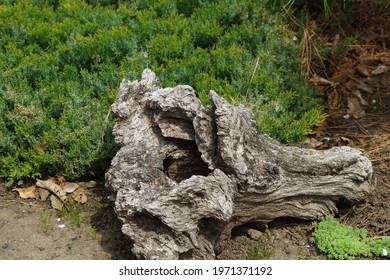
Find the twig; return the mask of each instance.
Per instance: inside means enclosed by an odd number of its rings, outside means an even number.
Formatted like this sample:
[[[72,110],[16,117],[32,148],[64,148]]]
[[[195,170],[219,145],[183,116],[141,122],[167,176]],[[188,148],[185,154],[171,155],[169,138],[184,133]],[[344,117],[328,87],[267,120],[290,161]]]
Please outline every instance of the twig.
[[[355,209],[355,206],[353,206],[346,214],[341,217],[340,218],[340,222],[347,223],[348,219],[348,218],[352,213]]]
[[[104,123],[107,124],[109,120],[109,117],[111,113],[111,107],[110,109],[109,107],[108,112],[104,120]],[[101,143],[105,142],[104,141],[104,137],[105,133],[104,128],[101,135]]]
[[[390,157],[385,157],[383,158],[375,159],[371,159],[371,162],[375,163],[376,162],[385,161],[390,160]]]
[[[373,240],[388,239],[390,239],[390,236],[377,236],[373,237]]]
[[[249,81],[245,96],[247,97],[245,98],[248,98],[249,88],[251,84],[257,69],[259,62],[260,57],[257,57],[256,63],[252,74],[251,77],[250,81]]]
[[[363,134],[367,135],[371,134],[357,121],[355,121],[355,123]]]

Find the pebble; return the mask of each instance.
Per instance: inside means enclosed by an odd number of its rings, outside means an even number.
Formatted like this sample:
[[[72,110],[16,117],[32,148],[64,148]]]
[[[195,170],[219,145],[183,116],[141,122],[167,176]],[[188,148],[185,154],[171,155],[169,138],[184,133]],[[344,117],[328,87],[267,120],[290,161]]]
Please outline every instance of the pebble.
[[[248,234],[251,239],[256,240],[260,240],[263,235],[264,234],[260,231],[253,229],[249,229],[245,232]]]
[[[9,244],[7,243],[3,243],[2,245],[2,249],[7,249],[9,246]]]

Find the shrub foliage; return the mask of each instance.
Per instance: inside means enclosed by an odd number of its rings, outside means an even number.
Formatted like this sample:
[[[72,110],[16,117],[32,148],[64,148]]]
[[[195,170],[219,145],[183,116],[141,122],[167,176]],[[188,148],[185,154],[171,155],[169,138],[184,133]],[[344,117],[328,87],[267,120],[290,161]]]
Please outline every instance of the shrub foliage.
[[[2,0],[0,6],[0,177],[7,178],[10,182],[23,177],[38,177],[48,175],[63,175],[70,179],[104,172],[116,150],[111,133],[113,118],[107,118],[110,104],[114,101],[120,81],[123,77],[133,80],[139,79],[143,69],[149,67],[158,74],[164,87],[187,83],[196,89],[202,101],[207,105],[209,89],[213,89],[232,102],[245,104],[253,109],[258,122],[259,131],[267,134],[283,142],[299,141],[323,118],[316,95],[305,84],[300,73],[300,65],[295,44],[289,37],[287,27],[273,10],[270,1],[240,0],[221,0],[97,1],[67,0]]]

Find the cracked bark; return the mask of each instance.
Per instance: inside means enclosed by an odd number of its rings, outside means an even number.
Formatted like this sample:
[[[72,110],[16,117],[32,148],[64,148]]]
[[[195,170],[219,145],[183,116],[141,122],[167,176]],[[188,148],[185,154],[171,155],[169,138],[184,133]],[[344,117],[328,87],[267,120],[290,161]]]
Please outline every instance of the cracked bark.
[[[337,212],[337,205],[341,200],[353,204],[364,199],[374,186],[372,164],[362,153],[349,147],[337,147],[323,151],[283,145],[264,135],[258,135],[251,111],[243,106],[232,106],[214,92],[210,92],[211,108],[203,107],[191,86],[179,86],[172,88],[161,88],[159,80],[153,72],[147,69],[143,73],[141,81],[122,81],[117,99],[111,107],[117,119],[113,132],[115,139],[121,146],[106,175],[106,186],[116,193],[115,209],[123,224],[122,231],[134,241],[132,251],[139,259],[213,259],[218,244],[230,237],[231,229],[249,222],[266,224],[278,218],[289,217],[303,219],[319,219]]]

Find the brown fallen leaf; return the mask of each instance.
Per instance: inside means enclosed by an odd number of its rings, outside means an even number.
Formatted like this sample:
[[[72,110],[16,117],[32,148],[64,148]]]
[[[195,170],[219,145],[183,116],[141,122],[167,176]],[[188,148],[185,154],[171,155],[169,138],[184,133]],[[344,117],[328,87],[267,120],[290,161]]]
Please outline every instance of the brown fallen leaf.
[[[348,145],[346,146],[352,145],[353,141],[350,139],[346,137],[342,136],[339,138],[343,141],[344,141],[343,145]]]
[[[65,182],[61,184],[61,186],[62,190],[66,192],[67,193],[73,193],[78,187],[79,189],[79,184],[70,182]]]
[[[50,197],[51,205],[54,209],[61,210],[62,210],[65,205],[64,202],[60,200],[57,196],[52,194]]]
[[[356,90],[351,96],[347,97],[348,107],[348,114],[353,117],[356,118],[360,118],[366,115],[365,109],[368,105],[368,104],[361,95],[360,91]]]
[[[361,65],[359,66],[357,66],[356,69],[358,73],[366,77],[370,76],[370,74],[369,70],[365,67]]]
[[[349,115],[357,119],[362,117],[366,114],[363,106],[359,100],[356,96],[352,96],[347,98],[348,106],[348,111],[347,109],[348,115]]]
[[[306,144],[314,148],[317,148],[323,146],[323,143],[314,138],[308,138],[303,142]]]
[[[36,185],[31,185],[30,187],[24,188],[14,188],[13,191],[17,191],[18,192],[20,197],[23,199],[36,198],[37,196]]]
[[[343,105],[342,98],[342,94],[335,88],[333,88],[327,92],[327,107],[332,110],[336,110],[342,107]]]
[[[63,202],[67,201],[66,200],[66,192],[62,189],[60,185],[57,184],[53,181],[54,180],[49,178],[48,180],[37,180],[36,186],[47,190],[54,194]]]
[[[363,83],[359,83],[357,87],[359,89],[371,94],[373,93],[373,91],[372,87],[368,86]]]
[[[79,186],[83,188],[91,188],[96,186],[97,185],[96,181],[91,180],[91,181],[86,182],[82,182],[78,183]]]
[[[363,105],[368,106],[368,104],[365,100],[361,95],[360,91],[358,90],[357,90],[353,92],[353,95],[357,97],[361,103]]]
[[[86,203],[87,201],[87,197],[85,192],[85,188],[83,188],[79,187],[81,188],[77,188],[71,195],[74,200],[82,204]]]
[[[50,191],[47,190],[42,188],[37,188],[38,192],[38,195],[41,201],[46,201],[50,194]]]
[[[57,182],[59,183],[57,184],[61,184],[65,182],[66,181],[65,177],[61,176],[57,176],[56,181]]]
[[[383,73],[387,72],[388,68],[387,66],[383,65],[378,65],[380,66],[376,66],[378,67],[374,69],[371,74],[374,75],[379,75]]]
[[[357,83],[355,81],[351,80],[348,81],[343,84],[346,89],[351,92],[355,91],[357,88]]]

